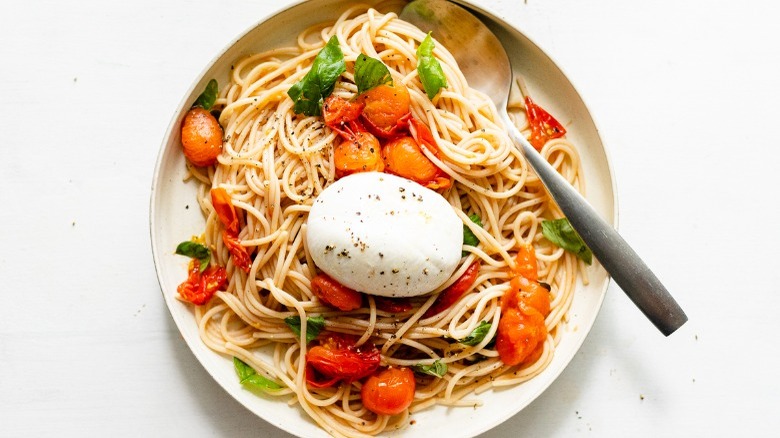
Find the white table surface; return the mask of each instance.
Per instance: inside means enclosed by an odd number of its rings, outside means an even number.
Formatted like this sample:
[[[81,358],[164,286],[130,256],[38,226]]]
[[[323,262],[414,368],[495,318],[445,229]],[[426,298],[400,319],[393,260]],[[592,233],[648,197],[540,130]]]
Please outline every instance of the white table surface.
[[[560,378],[524,411],[483,437],[598,436],[773,436],[780,427],[780,357],[777,338],[780,331],[780,192],[777,175],[780,170],[780,49],[779,7],[770,1],[663,1],[481,0],[549,52],[579,90],[595,116],[611,157],[618,188],[621,232],[663,280],[687,312],[691,320],[670,338],[663,338],[613,283],[589,338]],[[91,436],[284,437],[289,436],[248,412],[212,381],[184,344],[165,307],[155,275],[149,240],[149,201],[152,172],[164,131],[182,96],[213,55],[253,23],[288,4],[290,0],[56,1],[3,2],[0,30],[0,173],[0,436]]]

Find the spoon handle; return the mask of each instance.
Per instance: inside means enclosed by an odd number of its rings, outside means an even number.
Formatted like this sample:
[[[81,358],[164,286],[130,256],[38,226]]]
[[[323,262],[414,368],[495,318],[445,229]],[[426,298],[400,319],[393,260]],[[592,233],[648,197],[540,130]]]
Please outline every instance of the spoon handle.
[[[685,313],[659,280],[615,229],[600,217],[590,204],[535,150],[509,119],[505,112],[501,112],[510,137],[521,150],[551,196],[577,232],[601,264],[621,288],[654,325],[667,337],[688,320]]]

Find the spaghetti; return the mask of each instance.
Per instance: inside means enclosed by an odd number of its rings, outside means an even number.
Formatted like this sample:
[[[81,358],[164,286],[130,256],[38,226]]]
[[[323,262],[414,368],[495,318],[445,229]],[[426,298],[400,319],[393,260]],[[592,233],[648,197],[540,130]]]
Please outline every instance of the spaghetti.
[[[189,172],[199,183],[199,202],[206,219],[204,239],[213,252],[213,260],[227,271],[227,283],[206,305],[194,307],[202,341],[215,351],[238,358],[282,387],[268,392],[288,399],[291,405],[299,405],[313,420],[333,436],[364,436],[407,425],[410,414],[436,405],[473,406],[479,403],[478,394],[493,387],[516,385],[537,375],[551,362],[582,266],[576,257],[543,238],[540,221],[562,216],[500,125],[493,102],[469,86],[445,47],[436,46],[433,53],[440,62],[449,86],[429,100],[416,70],[416,50],[426,35],[391,12],[386,14],[362,5],[347,9],[334,23],[310,28],[299,35],[297,47],[281,48],[239,59],[216,103],[225,141],[216,165],[202,168],[190,166]],[[411,309],[382,310],[375,297],[367,295],[361,307],[350,311],[335,310],[313,295],[311,280],[319,273],[306,246],[307,215],[316,197],[336,178],[332,146],[340,141],[336,132],[324,125],[321,117],[296,114],[286,92],[308,72],[316,55],[335,34],[347,65],[332,94],[350,101],[357,95],[353,66],[360,53],[380,60],[388,67],[394,82],[406,86],[410,95],[412,116],[429,127],[440,153],[424,150],[427,157],[452,180],[452,186],[440,192],[480,243],[464,246],[464,256],[452,277],[431,294],[410,300]],[[440,376],[417,373],[414,401],[399,415],[376,415],[361,403],[361,380],[318,389],[306,384],[307,335],[311,330],[310,317],[323,317],[325,331],[354,335],[357,345],[374,345],[381,353],[381,365],[398,367],[446,365],[446,372]],[[546,334],[533,362],[506,366],[493,344],[502,314],[502,299],[510,288],[517,268],[516,252],[529,243],[538,262],[538,282],[549,284],[550,310],[544,321]],[[229,240],[209,195],[214,187],[226,191],[239,217],[238,241],[253,256],[247,272],[237,266],[225,241]],[[547,141],[541,152],[573,186],[583,189],[578,153],[568,140],[559,138]],[[467,294],[436,315],[426,315],[441,291],[457,282],[476,261],[481,265]],[[524,103],[517,92],[509,107],[516,125],[530,136]],[[294,315],[300,318],[300,336],[291,330],[284,320]],[[481,326],[482,338],[470,343],[459,343]],[[469,215],[481,217],[482,226],[474,226]]]

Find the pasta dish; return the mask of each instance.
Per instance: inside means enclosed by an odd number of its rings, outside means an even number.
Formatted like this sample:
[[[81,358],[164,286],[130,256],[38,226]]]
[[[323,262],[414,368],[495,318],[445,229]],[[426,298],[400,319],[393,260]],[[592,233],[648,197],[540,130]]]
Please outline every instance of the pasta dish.
[[[586,282],[590,255],[507,136],[490,99],[468,85],[451,54],[431,37],[380,6],[354,5],[334,21],[304,30],[293,45],[247,56],[234,62],[227,84],[211,81],[182,122],[182,145],[187,158],[189,183],[198,184],[198,201],[207,223],[202,234],[180,244],[176,252],[189,257],[189,270],[178,290],[179,298],[192,303],[201,338],[209,348],[234,360],[238,380],[247,388],[300,409],[332,436],[367,436],[409,426],[415,412],[440,406],[478,406],[480,393],[497,387],[517,385],[538,375],[551,362],[578,280]],[[508,108],[516,125],[571,184],[584,190],[577,150],[565,137],[565,128],[529,97],[529,89],[519,80]]]

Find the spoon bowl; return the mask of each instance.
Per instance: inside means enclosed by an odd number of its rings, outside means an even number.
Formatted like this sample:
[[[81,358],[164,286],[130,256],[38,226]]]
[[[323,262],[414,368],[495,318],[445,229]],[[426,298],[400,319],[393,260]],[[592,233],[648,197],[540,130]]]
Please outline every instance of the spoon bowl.
[[[662,283],[621,236],[588,203],[534,148],[518,130],[508,116],[506,108],[513,79],[511,62],[501,42],[478,18],[462,7],[445,0],[414,0],[403,8],[400,18],[413,24],[425,32],[431,32],[433,37],[449,49],[470,85],[488,95],[496,105],[499,116],[511,140],[519,148],[565,216],[601,264],[620,287],[654,325],[667,337],[687,321],[687,316]]]

